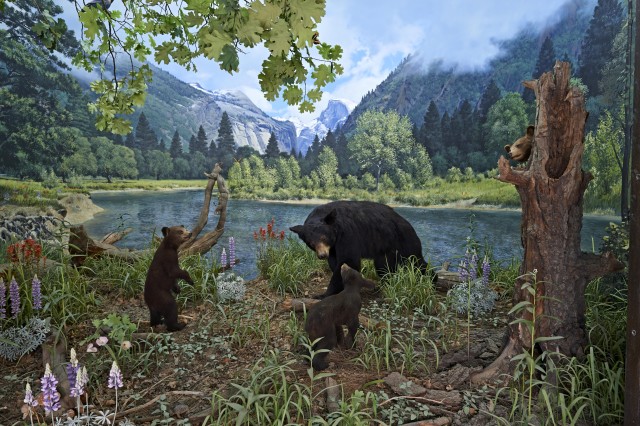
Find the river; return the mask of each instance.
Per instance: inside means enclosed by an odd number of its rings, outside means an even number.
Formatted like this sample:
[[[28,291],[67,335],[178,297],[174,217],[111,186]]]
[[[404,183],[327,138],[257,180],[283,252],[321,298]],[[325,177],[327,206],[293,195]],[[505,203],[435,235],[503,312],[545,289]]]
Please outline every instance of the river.
[[[520,237],[521,212],[511,210],[482,210],[404,207],[398,207],[394,209],[413,225],[423,244],[423,254],[433,264],[438,266],[448,260],[457,265],[473,226],[473,238],[483,245],[488,244],[492,249],[494,258],[504,263],[522,256]],[[106,210],[84,224],[90,236],[99,237],[123,227],[130,227],[134,230],[116,245],[136,249],[148,247],[154,233],[159,236],[162,226],[184,225],[188,228],[195,224],[203,203],[203,190],[176,190],[178,191],[105,192],[93,193],[91,197],[94,203]],[[240,261],[235,270],[246,279],[252,279],[256,277],[254,232],[274,218],[276,230],[284,230],[289,234],[289,227],[303,222],[315,204],[269,202],[229,199],[225,232],[209,255],[219,257],[223,246],[228,250],[228,237],[235,237],[237,257]],[[598,250],[607,225],[612,221],[618,223],[620,218],[609,216],[586,215],[583,219],[582,246],[584,251]],[[211,213],[205,231],[215,227],[219,218]]]

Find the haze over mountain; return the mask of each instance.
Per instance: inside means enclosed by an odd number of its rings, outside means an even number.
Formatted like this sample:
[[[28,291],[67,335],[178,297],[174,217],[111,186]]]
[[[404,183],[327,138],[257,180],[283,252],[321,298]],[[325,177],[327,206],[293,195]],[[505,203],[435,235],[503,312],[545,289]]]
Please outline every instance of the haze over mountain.
[[[568,59],[575,65],[580,52],[581,43],[592,15],[595,0],[573,0],[566,2],[554,19],[541,28],[527,25],[513,38],[496,42],[501,52],[484,67],[473,69],[463,68],[454,63],[442,61],[425,61],[420,51],[405,58],[389,76],[373,90],[365,95],[349,117],[342,130],[349,132],[355,128],[357,118],[363,112],[372,108],[396,110],[400,114],[407,115],[415,125],[421,126],[428,105],[433,100],[442,114],[446,111],[450,114],[466,99],[475,107],[489,81],[493,78],[503,93],[508,92],[523,92],[522,80],[530,79],[541,45],[547,36],[551,37],[558,59]]]

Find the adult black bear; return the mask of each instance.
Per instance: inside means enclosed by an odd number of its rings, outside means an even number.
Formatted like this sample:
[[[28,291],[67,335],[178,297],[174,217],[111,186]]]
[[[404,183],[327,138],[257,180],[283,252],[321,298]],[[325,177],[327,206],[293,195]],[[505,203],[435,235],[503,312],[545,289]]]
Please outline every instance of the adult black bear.
[[[338,293],[344,289],[339,267],[344,263],[360,272],[362,258],[372,258],[379,276],[388,271],[395,272],[398,264],[412,256],[416,259],[423,273],[427,272],[428,265],[422,255],[421,242],[411,224],[387,205],[365,201],[335,201],[314,208],[302,225],[296,225],[289,229],[295,233],[315,252],[320,259],[327,259],[333,274],[325,293],[320,298]],[[438,276],[432,274],[434,283]]]
[[[177,294],[180,290],[177,279],[182,279],[192,285],[194,284],[188,272],[180,268],[178,260],[178,247],[191,237],[191,233],[182,226],[162,227],[163,239],[155,253],[148,270],[144,290],[144,299],[150,311],[150,326],[162,324],[163,320],[168,331],[176,331],[184,328],[186,324],[178,322],[178,313],[176,301],[172,291]]]
[[[334,348],[337,344],[344,345],[347,349],[353,346],[356,333],[359,326],[359,314],[362,304],[360,292],[362,287],[375,288],[375,284],[371,281],[364,279],[360,273],[343,263],[339,272],[340,272],[344,286],[344,291],[325,298],[311,307],[308,313],[305,328],[311,342],[321,337],[323,338],[314,345],[314,350],[325,349],[329,350]],[[322,352],[315,355],[311,363],[316,370],[322,370],[328,367],[326,359],[328,352]],[[348,333],[345,339],[342,325],[347,325]]]

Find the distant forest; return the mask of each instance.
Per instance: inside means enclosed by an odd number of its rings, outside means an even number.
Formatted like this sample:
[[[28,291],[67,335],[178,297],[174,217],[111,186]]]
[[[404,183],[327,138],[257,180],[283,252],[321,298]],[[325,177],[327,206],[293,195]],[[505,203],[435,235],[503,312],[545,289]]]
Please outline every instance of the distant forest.
[[[522,91],[520,82],[551,70],[557,59],[573,63],[575,82],[587,92],[590,115],[584,165],[596,177],[589,190],[604,197],[620,196],[620,160],[623,156],[630,71],[627,67],[628,43],[627,13],[618,0],[600,0],[588,17],[581,8],[566,12],[560,22],[542,32],[527,27],[514,39],[502,42],[503,54],[490,63],[487,70],[463,73],[436,63],[424,70],[417,55],[406,58],[386,80],[362,99],[343,128],[316,139],[304,158],[298,152],[279,152],[277,139],[273,133],[264,154],[246,146],[238,147],[233,138],[229,116],[223,113],[215,135],[207,134],[202,126],[185,140],[182,136],[193,131],[163,119],[172,112],[159,113],[149,104],[136,117],[131,134],[122,137],[97,131],[88,107],[92,94],[72,76],[66,62],[43,46],[34,29],[38,12],[25,0],[8,4],[0,17],[0,145],[0,172],[13,176],[38,180],[59,179],[74,185],[84,176],[115,178],[202,178],[202,171],[221,161],[226,175],[251,180],[264,169],[273,191],[290,176],[308,180],[305,185],[322,187],[324,181],[343,186],[364,179],[400,189],[426,185],[429,179],[459,173],[491,175],[504,146],[518,138],[535,119],[535,100],[531,91]],[[392,155],[372,159],[363,137],[375,116],[366,112],[398,117],[397,131],[408,136],[403,145],[381,147]],[[70,33],[59,41],[58,52],[70,58],[81,46]],[[180,87],[157,86],[155,98],[182,98]],[[51,0],[41,2],[53,17],[63,11]],[[15,3],[24,7],[24,13],[13,8]],[[171,140],[161,136],[173,133]]]

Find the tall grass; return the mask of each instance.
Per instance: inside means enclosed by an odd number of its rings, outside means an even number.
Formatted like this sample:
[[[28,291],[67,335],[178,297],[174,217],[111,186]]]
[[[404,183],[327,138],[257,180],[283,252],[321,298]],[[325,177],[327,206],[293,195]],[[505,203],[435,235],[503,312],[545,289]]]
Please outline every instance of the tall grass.
[[[389,272],[384,275],[381,280],[382,290],[385,297],[393,302],[389,305],[397,312],[409,313],[417,309],[429,314],[436,313],[438,306],[435,289],[432,281],[432,277],[430,273],[423,274],[418,266],[417,258],[410,258],[409,260],[401,264],[395,272]]]
[[[296,238],[289,237],[285,240],[275,240],[266,242],[258,251],[257,264],[261,276],[268,279],[270,287],[282,294],[300,295],[302,291],[302,285],[309,282],[312,277],[323,274],[327,269],[326,262],[317,259],[316,254],[307,248],[305,244]]]

